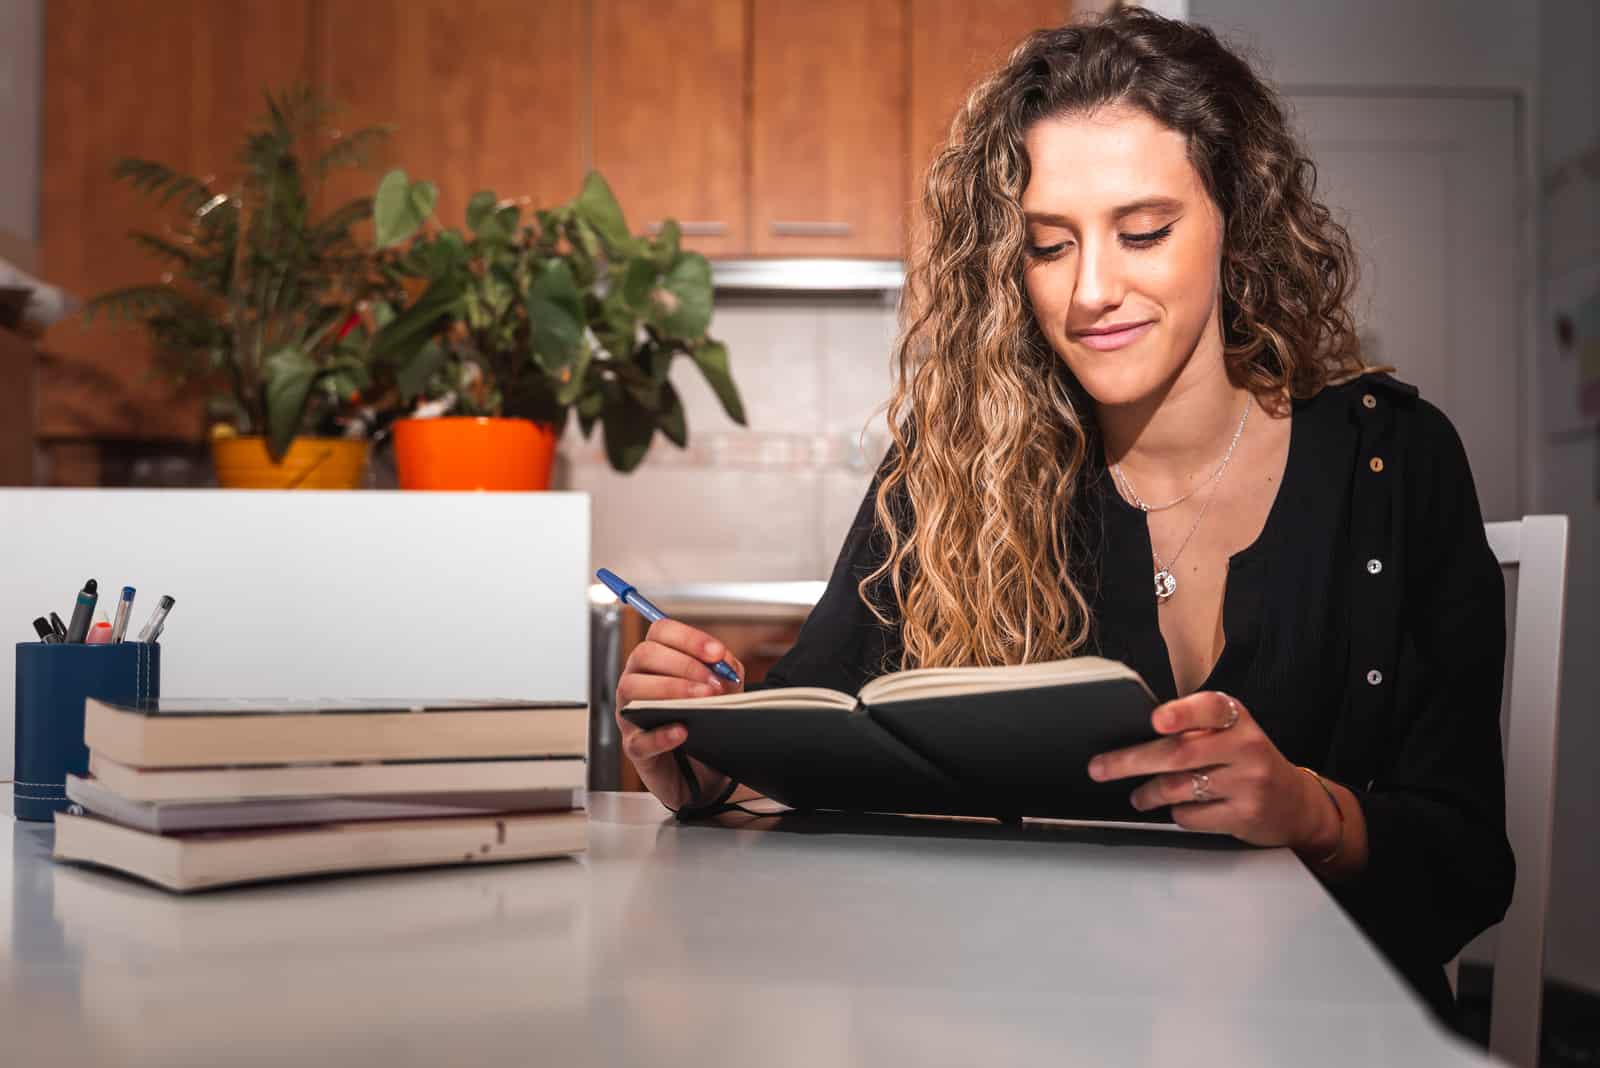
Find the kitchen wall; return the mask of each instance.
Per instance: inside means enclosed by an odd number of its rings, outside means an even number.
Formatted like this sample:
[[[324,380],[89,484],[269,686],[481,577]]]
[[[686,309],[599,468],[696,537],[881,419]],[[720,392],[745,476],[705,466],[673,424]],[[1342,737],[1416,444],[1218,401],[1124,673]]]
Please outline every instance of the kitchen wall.
[[[1600,775],[1600,662],[1594,655],[1600,648],[1600,417],[1579,418],[1575,387],[1577,355],[1560,347],[1555,326],[1558,316],[1575,316],[1581,304],[1600,305],[1600,83],[1595,62],[1600,52],[1600,8],[1590,0],[1543,0],[1540,6],[1539,141],[1538,161],[1540,248],[1538,283],[1540,304],[1535,355],[1542,421],[1535,449],[1535,511],[1566,513],[1571,519],[1561,736],[1547,972],[1600,992],[1600,929],[1594,922],[1596,888],[1600,886]]]
[[[671,377],[686,406],[690,446],[682,452],[658,437],[642,467],[628,476],[615,474],[605,463],[598,430],[590,443],[570,429],[558,478],[593,495],[593,559],[647,588],[675,582],[825,579],[886,443],[883,418],[873,419],[874,409],[887,398],[896,316],[892,295],[720,297],[710,333],[729,346],[734,377],[741,390],[749,426],[741,428],[728,419],[692,364],[683,359]]]

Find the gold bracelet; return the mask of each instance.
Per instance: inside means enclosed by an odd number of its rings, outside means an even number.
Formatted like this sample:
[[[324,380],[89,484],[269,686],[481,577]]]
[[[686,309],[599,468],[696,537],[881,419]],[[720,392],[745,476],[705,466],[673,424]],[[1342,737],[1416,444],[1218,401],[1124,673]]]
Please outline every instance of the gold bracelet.
[[[1338,856],[1342,848],[1345,828],[1345,821],[1341,807],[1337,799],[1321,776],[1309,767],[1299,766],[1300,770],[1304,771],[1316,781],[1333,805],[1339,821],[1339,831],[1335,846],[1327,856],[1315,862],[1319,865],[1330,863]]]

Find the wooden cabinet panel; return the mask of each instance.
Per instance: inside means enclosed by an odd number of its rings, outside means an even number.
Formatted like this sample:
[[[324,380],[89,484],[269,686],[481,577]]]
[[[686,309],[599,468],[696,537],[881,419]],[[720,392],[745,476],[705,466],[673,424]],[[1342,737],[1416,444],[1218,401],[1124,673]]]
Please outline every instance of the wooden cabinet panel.
[[[977,80],[1000,64],[1025,35],[1036,29],[1061,25],[1071,18],[1073,4],[1068,0],[987,0],[983,4],[967,0],[910,0],[909,198],[912,205],[912,233],[918,231],[922,185],[932,156],[948,137],[950,124]]]
[[[669,216],[684,226],[684,245],[714,257],[747,253],[747,119],[749,3],[745,0],[594,0],[592,29],[593,95],[592,117],[594,166],[610,181],[636,233]]]
[[[774,0],[754,0],[752,34],[751,251],[759,256],[820,255],[895,257],[901,255],[906,179],[906,10],[904,0],[813,0],[803,5]]]
[[[35,409],[35,385],[37,354],[32,340],[5,327],[0,327],[0,382],[5,384],[0,391],[0,486],[32,486],[35,480],[35,450],[34,431]]]
[[[168,215],[110,175],[117,158],[146,157],[193,173],[229,179],[241,134],[262,109],[262,92],[307,79],[308,1],[260,0],[166,0],[158,4],[122,4],[80,0],[52,0],[46,9],[41,186],[41,273],[80,298],[114,287],[157,280],[165,266],[126,239],[128,229],[161,230]],[[74,316],[49,329],[38,376],[40,437],[194,438],[203,430],[198,394],[175,400],[168,381],[150,379],[151,350],[140,328],[99,320],[87,331]]]
[[[388,153],[393,165],[404,166],[413,178],[429,178],[441,189],[435,216],[446,226],[463,227],[466,203],[475,192],[489,188],[502,198],[530,197],[535,205],[548,206],[576,195],[583,173],[580,127],[584,102],[584,3],[580,0],[316,0],[313,29],[320,83],[347,106],[351,126],[390,122],[397,127]],[[381,172],[344,174],[328,185],[330,199],[371,193]]]

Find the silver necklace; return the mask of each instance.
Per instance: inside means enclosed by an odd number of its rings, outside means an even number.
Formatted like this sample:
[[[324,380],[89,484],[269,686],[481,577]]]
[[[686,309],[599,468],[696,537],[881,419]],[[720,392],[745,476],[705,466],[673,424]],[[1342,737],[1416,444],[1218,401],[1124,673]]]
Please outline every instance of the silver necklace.
[[[1146,513],[1170,508],[1188,499],[1201,489],[1218,481],[1227,465],[1243,432],[1251,405],[1250,398],[1246,398],[1245,408],[1229,446],[1216,471],[1204,482],[1177,500],[1158,506],[1149,506],[1140,498],[1120,468],[1120,464],[1112,465],[1111,469],[1117,480],[1137,506]],[[1189,530],[1169,563],[1163,559],[1152,543],[1152,555],[1157,566],[1154,576],[1154,588],[1159,603],[1169,600],[1176,593],[1177,583],[1173,569],[1216,496],[1214,491],[1205,500]]]
[[[1243,431],[1251,405],[1247,397],[1247,402],[1238,425],[1229,446],[1215,471],[1204,481],[1183,495],[1160,505],[1149,505],[1140,498],[1121,469],[1120,464],[1112,464],[1111,470],[1121,486],[1136,506],[1145,512],[1161,511],[1171,508],[1188,500],[1196,493],[1218,479],[1227,465]]]

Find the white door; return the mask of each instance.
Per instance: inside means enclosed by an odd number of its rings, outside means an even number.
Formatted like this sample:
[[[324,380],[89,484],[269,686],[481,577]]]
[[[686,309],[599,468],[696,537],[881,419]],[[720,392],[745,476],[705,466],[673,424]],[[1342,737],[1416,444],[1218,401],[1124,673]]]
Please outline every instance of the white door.
[[[1449,416],[1464,440],[1486,520],[1513,519],[1522,514],[1521,454],[1526,438],[1519,279],[1520,252],[1517,195],[1518,154],[1515,101],[1508,97],[1440,98],[1299,95],[1290,98],[1295,120],[1318,167],[1318,194],[1348,227],[1359,254],[1362,276],[1356,311],[1371,362],[1388,363]]]

